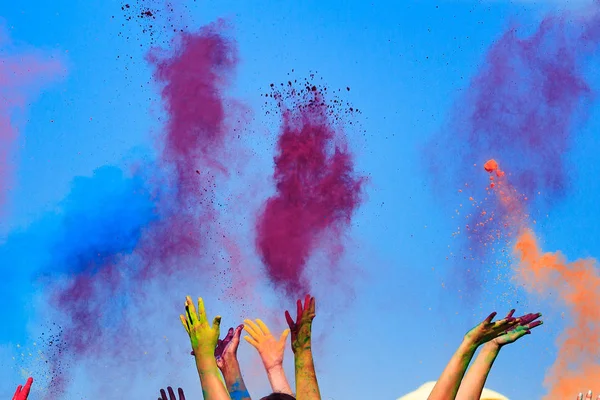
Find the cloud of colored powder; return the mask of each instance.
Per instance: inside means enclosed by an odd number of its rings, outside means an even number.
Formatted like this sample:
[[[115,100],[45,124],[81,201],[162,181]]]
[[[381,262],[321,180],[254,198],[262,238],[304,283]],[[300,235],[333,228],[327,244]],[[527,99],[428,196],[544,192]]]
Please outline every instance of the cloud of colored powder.
[[[479,267],[499,247],[506,245],[506,238],[510,233],[503,220],[503,209],[498,207],[493,193],[482,190],[483,178],[476,172],[489,157],[511,166],[511,181],[514,188],[529,202],[536,204],[530,210],[537,211],[562,198],[569,188],[567,157],[576,129],[585,122],[593,99],[592,91],[584,72],[586,64],[599,41],[596,17],[581,17],[564,13],[546,17],[531,35],[522,38],[518,25],[512,25],[496,40],[488,51],[479,70],[473,78],[464,95],[457,100],[448,122],[427,144],[424,153],[436,192],[454,210],[461,204],[460,212],[467,220],[459,227],[461,244],[458,271],[469,284],[469,290],[476,290],[480,283]],[[467,275],[465,263],[473,262],[470,271]]]
[[[360,203],[364,179],[354,171],[353,157],[345,144],[345,134],[340,124],[336,124],[343,116],[338,108],[328,104],[326,91],[308,82],[303,86],[290,82],[279,89],[272,86],[282,118],[275,160],[274,180],[277,192],[267,200],[257,220],[257,247],[269,277],[275,286],[291,297],[296,297],[309,291],[310,279],[304,273],[307,262],[315,250],[321,249],[331,256],[331,268],[340,275],[337,261],[343,249],[343,234],[350,224],[353,215]],[[345,110],[352,112],[352,107]]]
[[[600,380],[600,369],[598,365],[600,358],[600,350],[597,345],[600,338],[600,275],[595,258],[568,262],[560,252],[552,253],[544,253],[539,245],[526,214],[526,207],[522,201],[523,196],[519,194],[506,177],[495,169],[491,173],[496,174],[494,187],[500,206],[504,211],[505,223],[518,233],[515,238],[513,252],[517,262],[515,266],[516,278],[527,290],[543,296],[549,293],[557,293],[568,309],[570,318],[568,325],[557,340],[558,352],[556,360],[545,376],[544,386],[549,390],[544,399],[571,398],[577,393],[586,391],[589,387]]]
[[[13,162],[12,157],[14,148],[19,132],[19,128],[23,126],[19,117],[25,112],[28,101],[44,86],[55,79],[64,71],[64,67],[59,60],[46,55],[35,49],[23,49],[13,43],[4,28],[0,24],[0,213],[4,208],[8,191],[12,184]]]
[[[33,262],[16,279],[32,282],[42,290],[43,301],[51,305],[46,317],[60,325],[60,332],[53,344],[61,343],[59,351],[51,347],[44,349],[50,376],[46,398],[60,398],[66,394],[75,371],[89,360],[103,360],[103,365],[112,367],[103,374],[133,377],[141,372],[122,374],[129,364],[141,359],[140,347],[147,351],[153,344],[153,324],[163,320],[165,302],[158,311],[155,307],[158,302],[156,284],[178,286],[173,281],[185,274],[189,281],[203,282],[202,277],[215,275],[215,243],[223,241],[223,229],[217,226],[220,212],[215,200],[218,185],[227,178],[237,132],[230,129],[229,120],[239,121],[239,104],[224,95],[237,62],[237,47],[227,35],[227,27],[221,20],[192,33],[182,32],[175,37],[169,49],[151,49],[147,59],[154,68],[154,79],[160,87],[167,120],[157,140],[157,158],[151,161],[139,162],[132,171],[125,172],[115,166],[98,168],[92,177],[78,177],[73,182],[71,192],[60,205],[60,210],[31,225],[30,229],[12,235],[0,251],[2,265],[21,265],[17,258],[28,246],[39,253],[26,259]],[[15,315],[22,315],[32,301],[23,293],[15,293]],[[172,295],[162,294],[171,306]],[[16,318],[12,325],[24,322],[22,318]]]

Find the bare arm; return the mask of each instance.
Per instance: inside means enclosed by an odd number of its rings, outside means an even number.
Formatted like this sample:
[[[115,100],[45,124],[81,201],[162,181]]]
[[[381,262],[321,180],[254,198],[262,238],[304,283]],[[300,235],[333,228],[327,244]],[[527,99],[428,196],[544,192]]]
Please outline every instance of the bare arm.
[[[500,348],[491,342],[487,342],[482,348],[474,363],[469,369],[460,386],[456,399],[459,400],[466,400],[479,399],[492,366],[499,352]]]
[[[230,400],[229,395],[221,379],[214,354],[214,349],[216,348],[220,329],[220,317],[216,316],[211,327],[208,322],[202,298],[198,298],[198,313],[191,299],[188,295],[186,299],[186,316],[181,315],[180,318],[185,329],[189,336],[194,354],[197,369],[201,383],[203,394],[205,400]]]
[[[540,312],[535,314],[527,314],[517,319],[521,322],[517,326],[485,344],[482,348],[474,363],[469,369],[460,386],[456,400],[464,400],[479,399],[492,366],[499,353],[500,349],[505,345],[515,342],[520,338],[530,333],[530,330],[542,324],[542,321],[534,321],[541,316]]]
[[[454,354],[441,375],[427,400],[450,400],[455,399],[463,377],[474,354],[477,348],[477,344],[471,341],[465,339]]]
[[[481,323],[466,334],[461,344],[444,370],[428,398],[428,400],[453,400],[455,399],[465,373],[472,358],[475,352],[480,345],[494,339],[511,327],[517,324],[518,320],[511,317],[515,310],[512,310],[505,319],[492,323],[492,321],[496,314],[495,312],[491,314]]]
[[[227,335],[223,340],[219,340],[215,353],[215,357],[217,364],[223,375],[224,380],[231,399],[238,400],[252,400],[245,384],[237,357],[237,352],[240,340],[241,333],[245,325],[239,325],[236,329],[230,328]]]
[[[286,318],[292,334],[292,347],[295,358],[296,400],[320,400],[321,396],[315,371],[314,362],[312,352],[312,321],[316,315],[315,310],[315,299],[307,294],[303,308],[302,303],[299,299],[297,305],[297,318],[295,323],[286,310]]]
[[[283,366],[285,343],[290,331],[286,330],[281,334],[279,340],[275,339],[266,325],[262,320],[258,319],[254,322],[250,320],[245,320],[245,328],[249,335],[244,337],[259,353],[267,374],[273,392],[293,395],[292,391],[284,371]]]

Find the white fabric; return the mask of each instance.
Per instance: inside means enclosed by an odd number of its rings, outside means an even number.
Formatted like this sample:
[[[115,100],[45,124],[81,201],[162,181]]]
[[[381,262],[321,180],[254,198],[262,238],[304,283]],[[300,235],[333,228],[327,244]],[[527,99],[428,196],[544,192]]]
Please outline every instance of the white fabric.
[[[433,381],[424,384],[415,391],[398,398],[398,400],[427,400],[436,383],[437,382]],[[498,393],[488,389],[484,388],[482,392],[481,400],[508,400],[508,398]]]

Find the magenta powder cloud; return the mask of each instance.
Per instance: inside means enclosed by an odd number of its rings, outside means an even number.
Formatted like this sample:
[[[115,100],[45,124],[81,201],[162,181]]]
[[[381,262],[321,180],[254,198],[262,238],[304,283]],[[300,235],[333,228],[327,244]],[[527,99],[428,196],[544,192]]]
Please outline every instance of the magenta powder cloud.
[[[324,250],[337,259],[343,248],[340,244],[343,234],[360,202],[363,179],[355,173],[352,153],[343,144],[345,138],[343,130],[336,127],[334,120],[341,116],[327,104],[323,95],[317,88],[310,85],[306,88],[296,89],[290,86],[283,94],[277,91],[274,97],[278,100],[282,118],[273,178],[276,186],[276,194],[267,200],[257,220],[257,248],[266,267],[267,274],[276,287],[291,296],[298,296],[308,292],[310,279],[303,274],[309,258],[316,249]]]
[[[63,316],[61,338],[67,350],[55,354],[51,360],[55,375],[49,397],[58,396],[66,390],[72,370],[59,369],[66,359],[71,359],[73,367],[77,360],[109,356],[117,371],[122,371],[130,360],[141,355],[126,343],[141,343],[149,339],[139,331],[136,321],[124,317],[125,312],[145,296],[145,289],[154,279],[165,278],[182,271],[191,271],[190,277],[206,274],[213,263],[205,261],[211,256],[213,228],[218,216],[214,201],[219,178],[227,175],[228,156],[227,141],[232,133],[226,122],[237,109],[235,102],[228,103],[223,95],[237,62],[235,42],[227,38],[224,23],[219,21],[194,33],[182,32],[176,35],[169,50],[152,49],[147,57],[154,70],[154,78],[160,88],[167,119],[158,139],[158,158],[151,162],[141,162],[134,173],[125,173],[114,167],[98,168],[93,177],[75,179],[71,193],[65,201],[55,241],[52,245],[52,273],[61,278],[50,284],[52,302]]]
[[[13,43],[6,32],[0,26],[0,211],[2,211],[6,201],[7,191],[12,183],[12,174],[11,157],[19,131],[19,125],[14,120],[15,114],[24,112],[27,106],[27,101],[37,93],[43,85],[57,78],[64,71],[64,67],[57,59],[52,59],[38,51],[30,49],[21,49]]]

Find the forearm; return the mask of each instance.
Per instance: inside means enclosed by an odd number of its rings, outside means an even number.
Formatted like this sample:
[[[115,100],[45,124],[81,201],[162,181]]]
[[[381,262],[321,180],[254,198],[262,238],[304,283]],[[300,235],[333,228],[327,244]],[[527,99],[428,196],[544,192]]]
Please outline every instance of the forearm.
[[[225,366],[221,369],[227,389],[232,400],[250,400],[250,396],[242,376],[240,367],[237,359],[230,359],[225,361]]]
[[[441,375],[429,397],[428,400],[454,400],[458,391],[461,381],[470,362],[477,348],[477,345],[467,340],[463,340],[463,341],[453,356]]]
[[[499,346],[491,342],[488,342],[483,346],[481,351],[472,365],[467,372],[460,386],[456,399],[459,400],[464,400],[479,399],[492,366],[500,350]]]
[[[219,370],[213,355],[206,356],[196,356],[196,364],[201,383],[204,400],[229,400],[230,397],[220,376]]]
[[[320,400],[321,398],[315,371],[314,363],[311,349],[309,348],[306,350],[297,350],[295,354],[295,366],[296,388],[296,400]]]
[[[270,384],[273,392],[278,393],[284,393],[293,396],[293,393],[286,377],[285,372],[282,365],[278,365],[267,369],[267,373]]]

